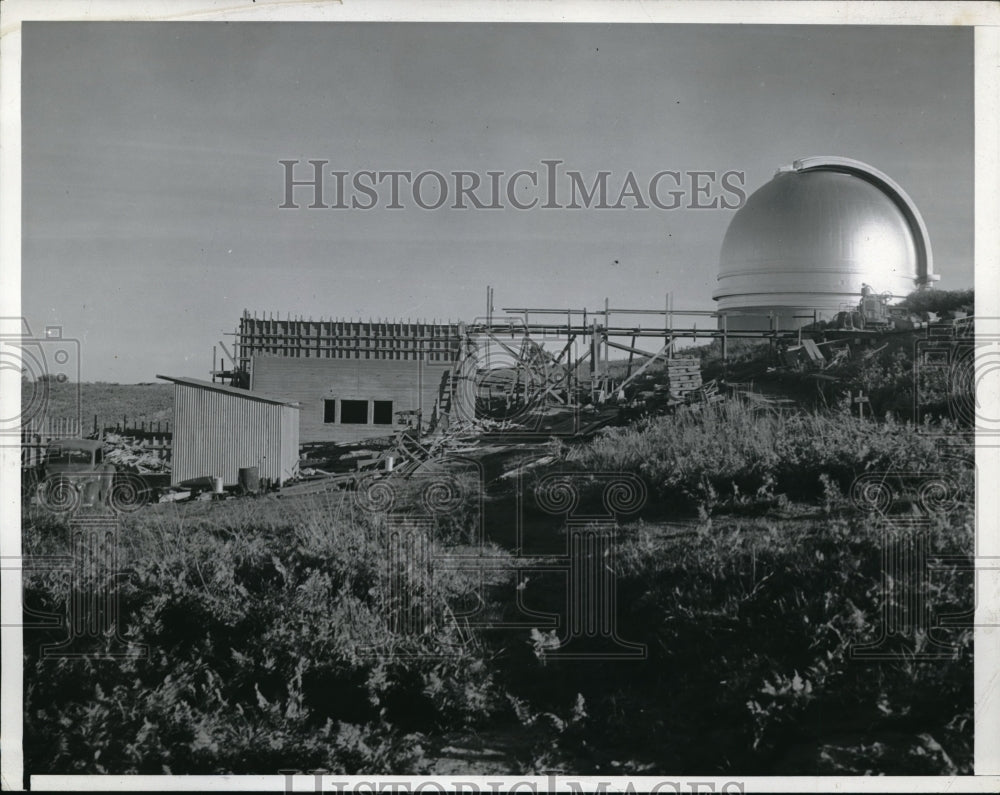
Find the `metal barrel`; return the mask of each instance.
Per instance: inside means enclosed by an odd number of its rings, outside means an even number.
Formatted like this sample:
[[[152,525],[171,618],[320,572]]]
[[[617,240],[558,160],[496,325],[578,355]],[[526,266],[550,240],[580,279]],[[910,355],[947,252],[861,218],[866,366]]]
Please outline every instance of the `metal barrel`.
[[[249,493],[258,493],[260,484],[259,479],[259,471],[257,466],[249,467],[240,468],[238,472],[238,483],[242,490]]]

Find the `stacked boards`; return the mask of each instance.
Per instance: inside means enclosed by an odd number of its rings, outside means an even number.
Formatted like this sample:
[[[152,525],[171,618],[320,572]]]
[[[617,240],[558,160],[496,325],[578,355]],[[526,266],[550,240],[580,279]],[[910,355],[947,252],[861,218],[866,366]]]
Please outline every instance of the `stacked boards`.
[[[653,388],[639,389],[628,408],[635,411],[650,413],[659,413],[684,407],[693,410],[699,410],[704,404],[715,403],[725,399],[719,390],[719,384],[714,380],[703,382],[702,378],[700,357],[684,356],[666,360],[664,370],[653,373],[643,374],[639,383]]]
[[[667,392],[671,402],[680,402],[685,401],[689,394],[698,391],[702,386],[702,380],[700,364],[700,359],[693,357],[678,357],[667,360],[666,373],[667,377],[666,384]]]

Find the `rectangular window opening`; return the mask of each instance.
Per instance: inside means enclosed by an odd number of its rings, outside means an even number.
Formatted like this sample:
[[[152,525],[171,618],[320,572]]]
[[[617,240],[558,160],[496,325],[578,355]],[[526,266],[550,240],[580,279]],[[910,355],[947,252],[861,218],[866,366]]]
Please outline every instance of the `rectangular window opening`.
[[[365,400],[341,400],[341,424],[367,424],[368,420],[368,402]]]
[[[324,414],[323,423],[335,423],[336,419],[336,403],[335,399],[324,399]]]
[[[373,423],[377,425],[391,425],[393,422],[393,401],[375,400],[374,402]]]

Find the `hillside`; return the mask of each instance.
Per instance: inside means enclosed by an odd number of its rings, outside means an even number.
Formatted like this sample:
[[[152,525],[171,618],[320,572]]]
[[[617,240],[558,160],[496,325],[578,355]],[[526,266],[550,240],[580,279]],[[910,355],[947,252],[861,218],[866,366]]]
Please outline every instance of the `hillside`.
[[[463,773],[542,771],[666,774],[685,767],[709,774],[962,774],[972,771],[972,629],[959,623],[926,630],[915,616],[886,641],[886,629],[916,594],[885,584],[886,531],[910,544],[909,517],[920,510],[927,548],[937,561],[932,582],[916,584],[931,616],[962,616],[972,607],[973,473],[969,437],[943,422],[932,436],[909,424],[862,420],[846,412],[773,414],[731,401],[704,411],[652,418],[578,444],[548,443],[546,460],[519,477],[490,478],[462,457],[407,479],[381,479],[358,491],[229,501],[162,504],[122,517],[119,636],[78,637],[81,656],[53,665],[38,654],[43,641],[59,641],[63,628],[34,629],[26,647],[25,759],[54,773],[248,773],[321,768],[339,773],[433,773],[462,755]],[[596,637],[583,660],[560,654],[561,637],[547,616],[570,620],[564,560],[571,527],[560,513],[578,501],[581,516],[599,515],[628,495],[604,496],[609,476],[644,482],[645,504],[616,525],[617,542],[601,556],[616,585],[615,636]],[[395,516],[421,517],[418,546],[429,561],[462,558],[464,568],[400,564],[387,509]],[[32,556],[66,555],[68,539],[60,517],[29,513],[24,545]],[[64,611],[68,594],[61,582],[32,572],[25,582],[25,602],[32,610]],[[103,665],[96,660],[119,643],[143,644],[153,652]],[[530,542],[522,552],[512,530],[517,510]],[[645,659],[617,659],[620,645],[644,649]],[[489,769],[466,749],[485,742]],[[862,659],[854,651],[877,648],[878,654]]]
[[[137,422],[152,422],[173,421],[173,385],[164,383],[138,384],[118,384],[102,382],[88,383],[22,383],[22,409],[27,420],[43,416],[50,418],[64,418],[75,417],[78,402],[84,427],[91,428],[96,415],[99,425],[111,425],[122,422],[126,416],[130,425]]]
[[[480,437],[407,473],[361,479],[351,490],[295,492],[221,501],[170,502],[122,516],[120,570],[95,573],[118,584],[120,633],[74,638],[80,655],[53,665],[38,652],[43,641],[59,641],[63,628],[36,628],[26,645],[25,754],[30,764],[58,773],[249,773],[320,768],[338,773],[549,772],[660,774],[687,768],[714,775],[965,774],[973,770],[973,633],[960,619],[973,609],[974,461],[967,386],[951,369],[914,372],[923,336],[908,332],[834,339],[820,362],[796,361],[766,343],[735,345],[724,364],[717,346],[701,348],[702,376],[726,387],[721,402],[676,408],[650,405],[589,437],[537,438],[520,446]],[[78,390],[85,419],[154,421],[171,418],[169,385],[55,385],[47,405],[52,417],[71,410]],[[66,518],[31,508],[24,514],[25,550],[38,557],[69,556]],[[25,581],[25,605],[62,614],[74,603],[68,585],[30,571]],[[614,612],[586,612],[587,599],[570,598],[572,582],[588,597],[613,586]],[[169,651],[99,663],[129,643]],[[906,579],[914,555],[922,555],[934,577]],[[668,376],[662,367],[649,369],[648,393]],[[963,353],[970,341],[951,337],[941,344]],[[868,395],[863,413],[845,395]]]

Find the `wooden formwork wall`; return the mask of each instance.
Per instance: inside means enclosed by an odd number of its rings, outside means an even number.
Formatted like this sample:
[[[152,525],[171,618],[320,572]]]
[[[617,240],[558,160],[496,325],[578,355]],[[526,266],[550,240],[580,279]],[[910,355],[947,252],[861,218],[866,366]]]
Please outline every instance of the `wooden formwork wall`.
[[[425,426],[449,403],[448,391],[454,366],[449,362],[425,362],[420,360],[356,359],[308,359],[280,356],[255,356],[252,361],[251,393],[258,391],[300,404],[300,442],[349,442],[394,434],[402,427],[396,423],[398,412],[419,412]],[[364,401],[367,405],[367,421],[362,424],[346,424],[341,421],[339,400]],[[375,401],[391,401],[392,424],[375,424],[374,419]],[[335,414],[329,418],[327,401],[334,401]]]
[[[462,333],[459,324],[433,322],[369,321],[337,320],[273,319],[259,318],[244,312],[237,335],[238,355],[241,365],[247,368],[252,357],[263,355],[280,356],[294,358],[417,361],[440,363],[453,361],[459,349]]]
[[[451,408],[450,379],[460,358],[464,333],[460,324],[435,322],[280,319],[257,317],[244,312],[237,335],[239,365],[250,374],[250,391],[265,393],[300,404],[300,437],[302,442],[348,442],[395,434],[402,425],[399,412],[412,412],[411,421],[418,415],[425,429],[444,410]],[[364,401],[367,405],[366,423],[342,423],[341,401]],[[391,423],[375,422],[376,401],[383,405],[391,403]]]

